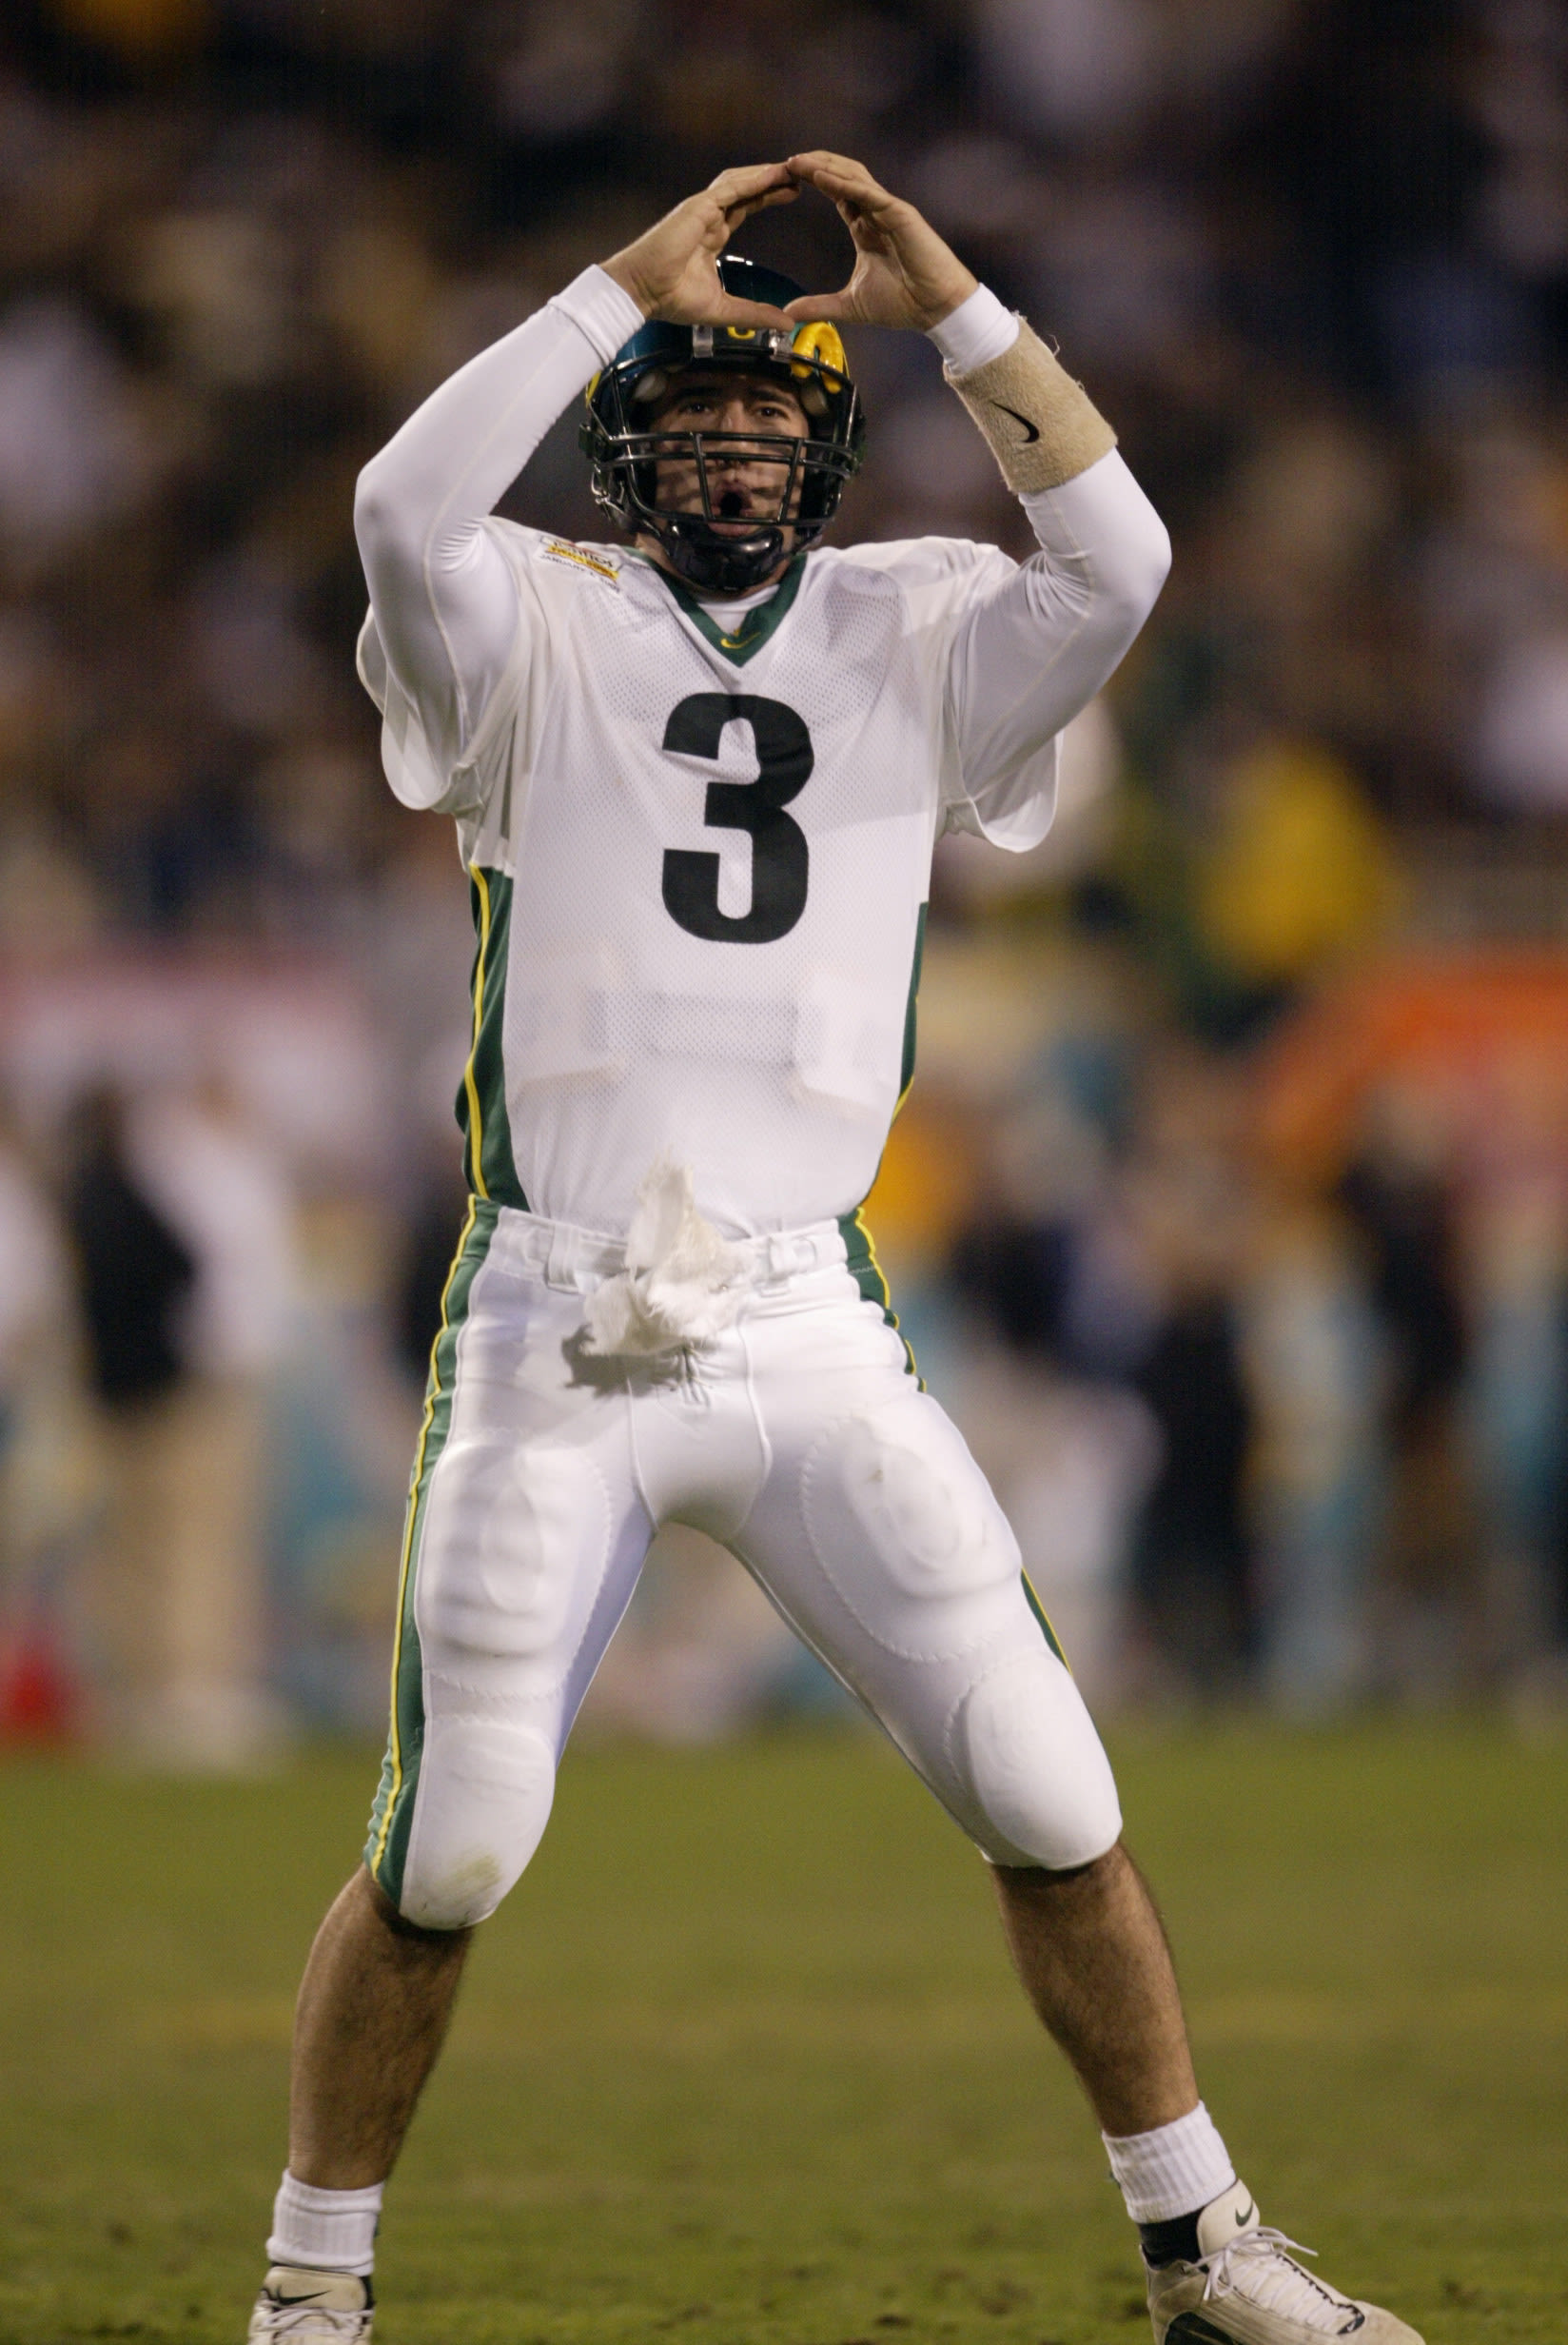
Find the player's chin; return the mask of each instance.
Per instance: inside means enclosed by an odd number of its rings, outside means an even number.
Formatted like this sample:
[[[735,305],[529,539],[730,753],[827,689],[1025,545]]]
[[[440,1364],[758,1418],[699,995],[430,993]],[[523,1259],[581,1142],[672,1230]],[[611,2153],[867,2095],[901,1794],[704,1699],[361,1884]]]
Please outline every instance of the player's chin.
[[[715,512],[711,516],[710,525],[715,532],[729,536],[750,536],[764,528],[782,528],[793,540],[794,516],[787,516],[780,512],[778,501],[774,498],[762,498],[743,511]]]

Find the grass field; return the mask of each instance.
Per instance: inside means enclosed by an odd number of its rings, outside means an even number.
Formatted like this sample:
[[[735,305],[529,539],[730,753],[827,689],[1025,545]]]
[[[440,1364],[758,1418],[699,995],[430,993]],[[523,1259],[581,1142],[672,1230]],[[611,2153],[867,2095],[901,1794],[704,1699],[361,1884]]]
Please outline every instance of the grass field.
[[[1023,2345],[1147,2338],[1130,2235],[1071,2082],[1035,2036],[1005,1968],[981,1865],[879,1744],[837,1730],[698,1754],[597,1749],[568,1764],[553,1827],[534,1869],[480,1941],[451,2043],[390,2196],[379,2273],[383,2345],[616,2345],[667,2335],[686,2345],[917,2345],[920,2338]],[[1129,1831],[1162,1897],[1177,1943],[1207,2096],[1269,2217],[1322,2250],[1328,2277],[1397,2306],[1438,2345],[1568,2338],[1568,1747],[1527,1747],[1488,1727],[1436,1724],[1311,1737],[1231,1727],[1117,1747]],[[0,2143],[5,2208],[0,2308],[3,2345],[64,2345],[111,2337],[239,2345],[279,2167],[290,1994],[318,1913],[354,1861],[373,1763],[332,1754],[261,1785],[183,1784],[16,1762],[0,1770]]]

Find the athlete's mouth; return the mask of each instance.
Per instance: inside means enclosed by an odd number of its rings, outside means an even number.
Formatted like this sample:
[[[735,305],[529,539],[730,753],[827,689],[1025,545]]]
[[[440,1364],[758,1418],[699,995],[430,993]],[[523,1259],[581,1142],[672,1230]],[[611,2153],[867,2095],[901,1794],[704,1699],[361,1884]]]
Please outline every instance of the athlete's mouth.
[[[725,482],[710,478],[706,502],[697,494],[679,501],[671,509],[702,515],[715,535],[731,539],[753,537],[760,530],[787,526],[780,512],[780,492],[773,481],[755,486],[734,479]]]
[[[777,523],[776,501],[761,497],[732,484],[723,490],[713,502],[712,525],[718,533],[731,536],[753,535],[757,528]]]

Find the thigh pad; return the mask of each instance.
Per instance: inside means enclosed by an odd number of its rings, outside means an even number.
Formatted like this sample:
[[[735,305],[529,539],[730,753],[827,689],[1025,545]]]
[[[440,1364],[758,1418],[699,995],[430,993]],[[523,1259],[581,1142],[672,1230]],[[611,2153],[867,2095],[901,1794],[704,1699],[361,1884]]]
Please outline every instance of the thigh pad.
[[[436,1677],[495,1697],[535,1697],[563,1676],[604,1576],[613,1531],[610,1494],[594,1458],[580,1448],[541,1440],[524,1442],[483,1436],[454,1440],[433,1477],[419,1561],[416,1615],[425,1667]]]
[[[913,1389],[837,1421],[821,1433],[803,1463],[801,1514],[813,1554],[825,1577],[860,1626],[886,1649],[908,1659],[952,1659],[985,1643],[1006,1620],[1017,1586],[1021,1558],[1012,1532],[959,1433],[936,1405]]]

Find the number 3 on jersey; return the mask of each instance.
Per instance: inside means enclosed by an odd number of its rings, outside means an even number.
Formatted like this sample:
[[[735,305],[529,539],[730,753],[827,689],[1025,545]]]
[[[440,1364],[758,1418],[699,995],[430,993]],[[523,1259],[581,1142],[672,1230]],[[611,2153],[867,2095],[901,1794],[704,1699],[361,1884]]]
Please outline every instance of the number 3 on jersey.
[[[662,742],[665,751],[716,759],[725,725],[743,722],[750,727],[759,770],[755,782],[713,781],[707,787],[704,821],[708,827],[744,831],[752,838],[752,901],[745,915],[729,916],[718,905],[719,856],[715,853],[668,849],[663,857],[662,897],[671,916],[688,933],[706,940],[764,944],[783,937],[799,920],[807,900],[809,856],[806,835],[783,809],[800,794],[813,771],[813,754],[809,730],[797,712],[782,702],[755,696],[706,693],[688,696],[672,710]]]

